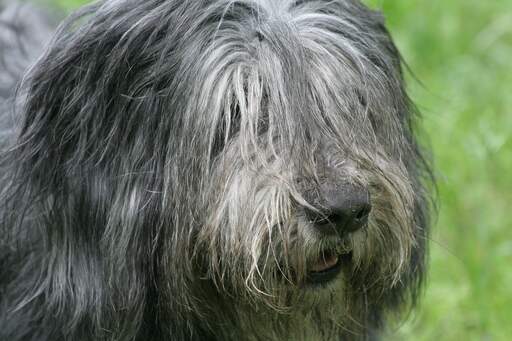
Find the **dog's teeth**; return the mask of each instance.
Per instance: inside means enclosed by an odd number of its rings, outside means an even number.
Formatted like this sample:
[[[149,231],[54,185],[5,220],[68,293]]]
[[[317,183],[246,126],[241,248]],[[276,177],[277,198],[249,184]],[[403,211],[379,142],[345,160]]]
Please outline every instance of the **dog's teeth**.
[[[338,263],[338,259],[339,259],[337,255],[330,255],[332,256],[322,257],[314,264],[313,265],[311,269],[312,272],[319,272],[324,271],[334,266]]]

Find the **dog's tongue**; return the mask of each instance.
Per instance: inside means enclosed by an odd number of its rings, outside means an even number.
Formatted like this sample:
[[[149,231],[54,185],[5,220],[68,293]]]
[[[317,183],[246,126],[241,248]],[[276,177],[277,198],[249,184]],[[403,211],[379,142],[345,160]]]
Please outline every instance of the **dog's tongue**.
[[[333,267],[337,264],[338,260],[338,256],[334,254],[330,255],[323,255],[316,263],[312,265],[311,270],[313,272],[321,272]]]

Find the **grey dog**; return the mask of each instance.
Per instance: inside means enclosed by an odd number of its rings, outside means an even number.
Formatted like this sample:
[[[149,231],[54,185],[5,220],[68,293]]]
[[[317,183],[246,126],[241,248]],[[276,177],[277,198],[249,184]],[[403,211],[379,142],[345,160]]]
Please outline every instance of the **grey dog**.
[[[0,162],[0,340],[76,340],[365,340],[377,338],[389,322],[415,304],[425,270],[432,178],[428,160],[415,138],[418,114],[405,92],[400,56],[379,14],[355,0],[113,0],[89,5],[63,22],[44,49],[33,32],[49,38],[52,27],[36,9],[13,11],[10,5],[0,15],[1,132],[3,147]]]

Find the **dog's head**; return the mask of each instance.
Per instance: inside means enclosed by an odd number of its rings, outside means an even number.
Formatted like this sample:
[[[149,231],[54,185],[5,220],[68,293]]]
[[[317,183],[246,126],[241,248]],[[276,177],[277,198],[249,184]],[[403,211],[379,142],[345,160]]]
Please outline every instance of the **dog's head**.
[[[415,111],[404,90],[399,55],[384,25],[382,16],[354,0],[269,1],[110,1],[89,7],[62,27],[44,57],[37,63],[26,86],[25,122],[14,154],[20,165],[16,184],[32,207],[47,230],[44,247],[53,255],[42,267],[47,280],[43,291],[56,307],[66,306],[66,296],[84,303],[71,309],[70,325],[76,324],[93,302],[99,302],[95,317],[110,309],[124,316],[139,316],[130,328],[140,327],[144,313],[159,310],[158,317],[172,316],[169,329],[190,328],[193,319],[216,321],[215,310],[222,317],[235,305],[238,313],[268,309],[278,315],[309,308],[339,325],[366,326],[380,323],[383,312],[413,298],[424,268],[428,210],[425,182],[429,172],[414,136]],[[149,297],[157,303],[155,308],[148,308]]]

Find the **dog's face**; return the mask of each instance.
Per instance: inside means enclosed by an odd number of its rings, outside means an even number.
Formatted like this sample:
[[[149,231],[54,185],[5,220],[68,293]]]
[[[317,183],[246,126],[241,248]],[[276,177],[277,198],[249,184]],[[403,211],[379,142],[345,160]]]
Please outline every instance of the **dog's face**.
[[[203,173],[189,173],[190,182],[197,182],[197,194],[188,207],[198,213],[193,226],[193,268],[215,284],[221,294],[285,310],[303,306],[318,305],[320,310],[329,310],[318,301],[336,298],[335,303],[354,310],[364,300],[379,299],[408,285],[418,268],[424,248],[424,194],[419,177],[422,164],[410,127],[414,113],[403,89],[399,56],[382,24],[382,17],[351,1],[329,2],[285,2],[279,3],[251,2],[233,3],[220,21],[212,21],[207,35],[202,30],[193,38],[205,42],[191,48],[200,68],[189,66],[195,93],[185,106],[194,108],[187,119],[191,129],[183,132],[178,141],[193,139],[202,147],[188,147],[196,153],[184,155]],[[221,7],[210,12],[207,20],[220,14]],[[198,141],[197,131],[205,132]]]
[[[179,193],[189,193],[191,184],[197,186],[183,208],[193,212],[194,222],[185,222],[190,233],[191,271],[209,286],[213,284],[222,300],[233,302],[239,312],[250,305],[265,306],[286,313],[299,310],[314,311],[317,316],[346,325],[366,324],[364,312],[387,304],[394,305],[415,282],[422,271],[425,237],[425,194],[420,180],[423,164],[411,131],[414,113],[403,88],[399,56],[384,27],[380,16],[353,1],[253,2],[233,2],[229,7],[210,7],[190,37],[197,44],[181,46],[183,55],[194,55],[180,78],[191,80],[186,86],[191,95],[185,103],[187,129],[181,131],[177,141],[189,143],[182,152],[179,164],[190,163],[191,167],[175,176],[185,181]]]
[[[330,337],[355,332],[365,333],[380,324],[384,313],[413,298],[423,270],[427,224],[427,196],[423,182],[428,170],[412,131],[416,114],[404,90],[399,57],[380,16],[354,0],[269,1],[251,0],[243,1],[177,1],[113,2],[92,6],[79,29],[65,25],[33,73],[29,83],[25,125],[21,135],[20,154],[34,187],[54,190],[44,209],[62,222],[94,223],[94,233],[84,235],[78,228],[64,231],[64,241],[80,237],[78,245],[100,245],[93,257],[102,260],[99,274],[108,280],[113,307],[150,294],[157,296],[159,317],[169,316],[169,330],[190,330],[191,321],[202,320],[214,332],[216,323],[248,328],[249,318],[278,321],[296,313],[314,315]],[[78,257],[71,249],[56,260]],[[69,218],[70,212],[79,212],[80,220]]]

